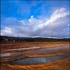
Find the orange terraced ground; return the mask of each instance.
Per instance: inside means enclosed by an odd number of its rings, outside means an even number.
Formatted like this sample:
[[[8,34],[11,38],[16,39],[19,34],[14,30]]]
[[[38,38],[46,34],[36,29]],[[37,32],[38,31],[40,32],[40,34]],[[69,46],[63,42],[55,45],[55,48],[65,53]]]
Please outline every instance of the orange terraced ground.
[[[23,65],[14,65],[6,64],[2,64],[1,70],[70,70],[70,61],[69,63],[70,59],[63,59],[65,60],[61,60],[53,62],[47,64],[43,64],[31,65],[21,66]]]
[[[70,70],[70,57],[69,57],[62,59],[49,62],[44,64],[45,63],[34,64],[29,64],[31,65],[26,64],[28,65],[24,65],[18,64],[20,65],[16,64],[11,64],[12,61],[17,61],[22,59],[25,60],[23,59],[36,58],[46,58],[55,56],[59,56],[66,55],[70,56],[70,49],[61,50],[54,52],[49,52],[51,53],[47,52],[43,52],[39,51],[41,52],[36,52],[34,53],[35,50],[43,49],[43,48],[46,49],[51,48],[55,49],[56,47],[59,48],[66,48],[68,45],[68,49],[70,46],[69,42],[25,42],[21,43],[17,43],[19,44],[15,43],[11,45],[9,44],[6,45],[4,44],[1,45],[1,53],[12,53],[17,52],[15,53],[20,52],[23,57],[23,54],[25,54],[25,58],[21,57],[23,58],[17,58],[19,57],[15,58],[12,59],[11,57],[10,59],[6,61],[2,60],[0,60],[1,68],[1,70]],[[19,50],[21,51],[15,50],[10,50],[13,48],[29,48],[27,50],[21,50],[23,51]],[[38,49],[34,48],[32,49],[29,47],[33,47],[31,46],[37,46],[38,47],[39,46],[41,48],[36,48]],[[1,58],[5,58],[5,57],[9,58],[11,56],[0,56]],[[16,55],[10,55],[14,57]]]

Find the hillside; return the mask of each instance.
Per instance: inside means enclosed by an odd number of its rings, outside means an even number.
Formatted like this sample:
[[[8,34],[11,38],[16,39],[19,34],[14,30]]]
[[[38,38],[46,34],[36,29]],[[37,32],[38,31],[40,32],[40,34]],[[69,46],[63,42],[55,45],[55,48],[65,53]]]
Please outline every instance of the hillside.
[[[48,42],[46,41],[50,42],[61,41],[70,41],[70,38],[56,39],[58,38],[43,38],[39,37],[35,38],[27,37],[12,37],[4,36],[0,36],[0,39],[1,43],[8,42]]]

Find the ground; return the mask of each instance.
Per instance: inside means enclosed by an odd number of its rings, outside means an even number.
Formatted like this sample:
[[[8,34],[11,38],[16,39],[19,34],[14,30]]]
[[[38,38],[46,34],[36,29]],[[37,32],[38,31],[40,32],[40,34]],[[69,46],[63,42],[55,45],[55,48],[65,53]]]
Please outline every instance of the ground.
[[[13,43],[7,44],[2,44],[1,47],[1,53],[5,53],[9,52],[10,53],[14,52],[18,52],[22,53],[22,56],[24,51],[25,56],[25,58],[36,58],[40,57],[38,58],[44,57],[42,58],[55,56],[64,55],[69,55],[70,54],[70,50],[69,48],[66,52],[66,50],[58,51],[50,53],[46,52],[39,52],[35,53],[37,52],[34,53],[32,50],[36,50],[37,49],[36,48],[34,49],[30,49],[23,51],[24,50],[20,51],[14,50],[9,50],[7,49],[18,48],[26,48],[33,47],[34,46],[39,47],[41,48],[37,48],[38,49],[42,49],[45,48],[43,49],[49,48],[53,48],[54,50],[57,46],[57,48],[62,47],[64,48],[65,47],[69,46],[70,48],[70,46],[69,42],[25,42],[21,43],[17,43],[11,44]],[[32,65],[34,64],[30,65],[16,65],[18,64],[14,65],[9,63],[9,61],[5,62],[4,61],[2,62],[0,61],[1,66],[1,70],[70,70],[70,61],[69,63],[70,59],[68,58],[64,58],[66,59],[58,60],[44,64],[38,64]],[[13,59],[13,61],[15,60],[19,60],[24,58],[20,58],[18,59]],[[0,58],[5,58],[3,57],[2,57]],[[11,58],[10,60],[12,61]],[[35,54],[37,55],[34,55]]]

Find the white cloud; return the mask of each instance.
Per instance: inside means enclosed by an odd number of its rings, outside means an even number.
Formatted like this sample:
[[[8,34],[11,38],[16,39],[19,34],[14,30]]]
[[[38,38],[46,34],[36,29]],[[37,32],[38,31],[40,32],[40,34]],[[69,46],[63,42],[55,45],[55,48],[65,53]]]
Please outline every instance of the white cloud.
[[[12,28],[8,27],[6,27],[2,30],[1,31],[1,35],[8,35],[13,33],[13,32]]]
[[[34,18],[32,15],[28,20],[19,20],[12,18],[14,19],[8,18],[9,19],[5,18],[7,19],[2,21],[4,21],[3,24],[4,22],[3,26],[5,23],[5,28],[3,29],[1,29],[1,35],[17,36],[22,36],[26,37],[24,36],[31,37],[36,37],[34,36],[38,37],[36,36],[47,37],[54,37],[52,36],[59,37],[69,37],[69,33],[70,21],[69,23],[70,14],[69,10],[68,10],[64,8],[59,8],[61,9],[56,9],[48,19],[44,17],[43,19],[38,18]]]
[[[54,24],[54,26],[58,24],[54,23],[56,22],[60,19],[66,17],[68,15],[70,15],[70,12],[65,9],[66,8],[60,8],[62,9],[58,9],[53,12],[51,16],[47,21],[42,24],[38,25],[38,28],[43,28],[44,26],[51,25],[53,26]]]

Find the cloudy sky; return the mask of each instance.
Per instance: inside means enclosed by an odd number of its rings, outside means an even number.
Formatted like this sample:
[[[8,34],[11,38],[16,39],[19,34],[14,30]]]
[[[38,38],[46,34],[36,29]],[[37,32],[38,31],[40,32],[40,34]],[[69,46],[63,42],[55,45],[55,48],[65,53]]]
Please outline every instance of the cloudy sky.
[[[70,4],[69,0],[1,0],[1,29],[0,27],[1,35],[4,36],[8,36],[23,37],[53,37],[62,38],[66,38],[70,37],[69,34],[70,22],[69,17],[70,19],[70,13],[69,2]]]

